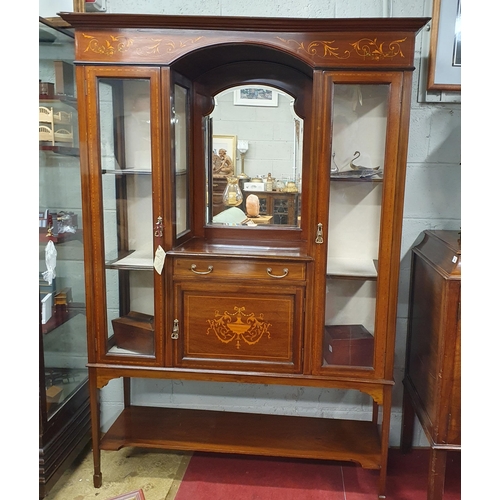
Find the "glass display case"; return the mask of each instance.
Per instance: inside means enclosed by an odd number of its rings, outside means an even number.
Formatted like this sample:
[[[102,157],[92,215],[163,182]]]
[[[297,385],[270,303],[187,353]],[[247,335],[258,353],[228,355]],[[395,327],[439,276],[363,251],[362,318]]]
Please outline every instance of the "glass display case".
[[[87,361],[87,328],[83,239],[82,207],[78,137],[78,118],[74,72],[74,38],[71,30],[57,28],[40,21],[39,66],[39,247],[40,377],[39,451],[40,455],[40,498],[44,497],[70,463],[90,440],[90,420]]]

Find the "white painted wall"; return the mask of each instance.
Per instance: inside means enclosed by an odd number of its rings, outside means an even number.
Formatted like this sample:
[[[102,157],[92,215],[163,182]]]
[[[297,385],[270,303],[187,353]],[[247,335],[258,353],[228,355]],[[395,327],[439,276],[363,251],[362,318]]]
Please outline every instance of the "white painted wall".
[[[461,225],[461,113],[460,94],[433,93],[427,96],[422,85],[425,75],[421,68],[425,68],[429,32],[424,30],[417,37],[410,134],[404,217],[395,364],[394,376],[396,383],[394,387],[390,442],[391,446],[399,446],[401,417],[402,383],[407,325],[410,261],[411,247],[424,229],[459,229]],[[345,418],[369,418],[371,413],[371,398],[360,393],[335,390],[264,385],[229,384],[209,382],[205,383],[178,381],[134,379],[132,383],[133,403],[147,405],[215,409]],[[250,2],[242,0],[169,0],[107,0],[108,13],[147,13],[188,15],[319,17],[431,17],[432,0],[342,0],[254,0]],[[102,391],[102,431],[107,430],[123,406],[121,380],[113,380]],[[427,441],[418,423],[414,443],[419,446],[428,446]]]

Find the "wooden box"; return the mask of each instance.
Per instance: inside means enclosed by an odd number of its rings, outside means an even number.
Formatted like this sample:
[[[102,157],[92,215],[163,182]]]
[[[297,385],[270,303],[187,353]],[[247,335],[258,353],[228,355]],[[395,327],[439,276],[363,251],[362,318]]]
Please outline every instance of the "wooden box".
[[[130,311],[127,315],[113,320],[112,321],[115,343],[117,347],[143,354],[154,354],[154,317],[150,315],[134,311]]]
[[[59,403],[61,399],[63,394],[63,388],[58,386],[54,385],[49,387],[46,390],[46,396],[47,408],[49,409],[54,405],[58,404]]]
[[[371,367],[373,363],[374,341],[373,335],[362,325],[326,325],[325,329],[323,350],[325,359],[327,364],[336,365],[358,366]]]

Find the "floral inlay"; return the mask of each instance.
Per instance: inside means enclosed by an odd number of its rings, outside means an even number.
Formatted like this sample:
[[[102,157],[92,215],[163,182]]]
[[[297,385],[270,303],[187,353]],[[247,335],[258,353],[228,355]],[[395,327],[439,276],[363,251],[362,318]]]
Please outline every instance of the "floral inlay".
[[[245,307],[240,307],[234,306],[235,313],[230,313],[226,311],[222,314],[216,310],[214,315],[216,319],[208,319],[209,327],[207,330],[207,335],[214,333],[220,341],[227,344],[235,340],[237,349],[240,349],[240,339],[249,345],[257,344],[265,333],[270,339],[270,333],[269,328],[272,324],[264,322],[263,314],[255,315],[255,313],[245,314]]]
[[[376,39],[363,38],[353,43],[348,44],[355,50],[347,49],[343,50],[338,47],[338,43],[334,40],[328,41],[317,40],[306,43],[294,40],[277,37],[283,43],[294,46],[297,52],[304,52],[311,56],[323,59],[331,58],[342,59],[349,59],[354,53],[363,58],[367,58],[376,61],[389,58],[393,58],[397,56],[404,57],[400,44],[406,41],[407,38],[405,38],[389,42],[380,42]]]
[[[83,33],[82,36],[89,40],[84,52],[92,52],[103,55],[112,56],[118,53],[124,53],[132,51],[136,55],[146,55],[166,53],[170,53],[196,43],[204,37],[191,38],[184,40],[166,40],[162,38],[139,38],[138,40],[122,35],[108,35],[108,38],[101,40],[93,35],[88,35]]]

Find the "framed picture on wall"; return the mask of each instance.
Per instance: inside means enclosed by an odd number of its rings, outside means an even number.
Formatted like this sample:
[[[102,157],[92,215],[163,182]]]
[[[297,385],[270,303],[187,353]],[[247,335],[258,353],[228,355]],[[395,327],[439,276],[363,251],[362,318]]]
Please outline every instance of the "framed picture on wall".
[[[431,39],[429,55],[429,62],[427,90],[449,91],[461,91],[461,0],[434,0],[431,33]]]
[[[237,175],[236,166],[236,154],[237,136],[233,135],[213,135],[212,144],[212,154],[213,172],[218,174],[217,170],[225,161],[225,165],[233,165],[234,175]],[[222,149],[227,153],[220,153]],[[220,173],[225,173],[221,171]]]
[[[278,106],[278,93],[275,91],[268,88],[252,85],[250,86],[240,87],[234,91],[234,105],[253,106],[263,106],[274,107]]]

